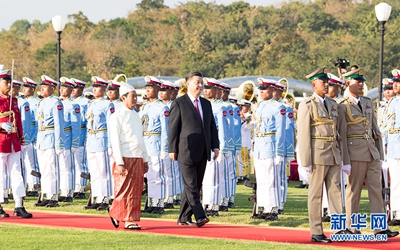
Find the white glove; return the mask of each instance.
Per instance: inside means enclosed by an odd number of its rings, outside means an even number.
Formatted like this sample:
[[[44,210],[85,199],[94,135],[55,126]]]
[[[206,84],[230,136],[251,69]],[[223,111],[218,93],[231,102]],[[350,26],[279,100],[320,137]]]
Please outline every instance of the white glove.
[[[109,147],[108,150],[108,155],[111,156],[113,155],[113,151],[111,147]]]
[[[276,165],[280,165],[283,160],[283,157],[279,155],[277,155],[274,160],[274,164]]]
[[[291,162],[295,159],[292,157],[287,157],[286,160],[286,162],[290,163]]]
[[[11,133],[12,129],[12,124],[7,122],[5,122],[1,124],[1,128],[3,128],[7,133]]]
[[[384,161],[383,160],[380,160],[380,165],[382,168]]]
[[[75,153],[78,149],[78,147],[72,147],[71,149],[71,153],[74,154],[75,154]]]
[[[312,165],[310,165],[303,168],[309,173],[312,173]]]
[[[343,172],[349,176],[350,176],[351,172],[351,166],[350,164],[344,165],[342,163],[341,169]]]
[[[229,152],[224,154],[225,158],[227,158],[227,159],[231,157],[232,157],[232,152],[231,151],[227,151]]]
[[[59,156],[62,152],[64,150],[58,149],[55,150],[56,155],[58,155]]]

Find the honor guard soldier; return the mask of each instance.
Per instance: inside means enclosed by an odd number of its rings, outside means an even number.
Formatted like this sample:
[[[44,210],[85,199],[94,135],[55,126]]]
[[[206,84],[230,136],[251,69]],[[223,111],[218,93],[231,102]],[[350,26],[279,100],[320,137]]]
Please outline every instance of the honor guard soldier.
[[[182,188],[181,177],[176,175],[174,164],[178,161],[173,161],[168,156],[164,161],[165,176],[166,188],[166,198],[164,202],[164,208],[174,208],[174,196],[182,192]],[[175,92],[176,86],[172,82],[164,80],[159,80],[161,81],[161,85],[159,93],[159,98],[169,109],[172,103],[171,98],[172,92]]]
[[[1,69],[0,72],[0,150],[0,187],[4,187],[5,172],[12,173],[10,174],[13,196],[15,203],[14,215],[24,218],[31,218],[32,214],[28,213],[23,206],[23,199],[26,194],[24,182],[22,175],[22,170],[20,162],[21,147],[24,143],[23,131],[20,111],[18,105],[18,100],[9,95],[11,90],[12,74],[12,70],[5,70]],[[6,213],[0,205],[0,214],[0,218],[9,217],[9,214]],[[0,192],[0,204],[4,201],[3,192]]]
[[[141,110],[140,115],[143,127],[143,132],[144,140],[148,154],[150,158],[149,164],[149,169],[147,173],[148,193],[148,201],[150,206],[143,211],[150,213],[159,214],[164,214],[164,200],[166,197],[166,187],[164,162],[169,158],[168,153],[168,126],[169,108],[157,97],[162,84],[161,80],[150,76],[145,76],[146,86],[145,84],[146,94],[150,101]],[[152,198],[152,203],[149,202]]]
[[[284,204],[287,198],[287,186],[288,182],[287,179],[287,175],[286,164],[290,164],[290,162],[294,160],[294,141],[295,131],[294,116],[293,109],[288,105],[283,103],[282,99],[286,97],[288,82],[285,78],[281,78],[273,87],[273,97],[277,102],[282,103],[285,107],[286,110],[285,127],[284,156],[284,158],[281,163],[280,168],[280,180],[281,198],[281,202],[280,206],[278,210],[278,214],[284,214]]]
[[[312,236],[311,241],[316,242],[329,243],[332,241],[324,235],[321,218],[323,185],[326,184],[329,203],[331,212],[335,214],[341,214],[342,208],[340,187],[341,155],[338,138],[339,122],[341,118],[338,111],[338,104],[332,99],[326,96],[329,89],[328,78],[328,67],[323,67],[306,76],[312,84],[314,91],[313,95],[300,103],[297,116],[302,118],[297,122],[300,164],[310,173],[309,178],[308,207],[310,229]]]
[[[72,78],[71,79],[75,84],[74,88],[72,92],[72,96],[75,103],[77,103],[80,107],[81,128],[80,133],[79,139],[79,143],[77,148],[73,154],[73,160],[75,167],[75,183],[74,198],[83,199],[85,198],[85,193],[84,189],[88,183],[88,172],[86,146],[87,125],[87,121],[86,116],[89,100],[83,95],[83,91],[87,83],[78,79]]]
[[[26,174],[27,182],[27,196],[38,196],[37,187],[39,183],[39,178],[35,176],[31,175],[32,170],[36,173],[40,173],[36,149],[37,140],[38,126],[36,118],[36,112],[40,99],[34,95],[36,87],[38,83],[27,77],[23,77],[23,89],[24,99],[29,103],[29,107],[31,114],[30,116],[31,118],[29,133],[30,140],[28,144],[25,140],[24,158],[24,163],[27,170]]]
[[[68,202],[72,202],[75,186],[76,174],[74,163],[73,154],[77,151],[80,142],[81,128],[81,119],[80,106],[72,100],[71,95],[76,83],[72,80],[65,77],[60,77],[60,100],[62,101],[64,109],[64,147],[59,155],[60,175],[60,187],[61,191],[59,201]]]
[[[346,204],[347,226],[349,229],[351,224],[350,215],[359,213],[361,193],[364,181],[367,187],[371,213],[385,213],[382,196],[381,169],[381,163],[384,159],[384,155],[381,136],[374,111],[373,104],[371,99],[362,95],[365,83],[364,70],[360,68],[343,74],[345,78],[348,91],[343,98],[338,101],[340,108],[345,115],[346,123],[341,128],[339,132],[342,138],[343,150],[343,160],[344,164],[351,164],[351,174],[348,179],[348,183],[346,191]],[[398,232],[393,232],[389,230],[374,229],[374,234],[384,234],[390,237],[398,236]],[[353,229],[352,233],[360,233]],[[331,196],[328,201],[331,202]]]
[[[123,105],[120,99],[119,89],[120,87],[120,83],[118,82],[127,82],[127,77],[123,74],[119,74],[112,80],[110,82],[107,88],[108,89],[107,94],[108,97],[111,103],[112,102],[114,104],[115,110],[117,110],[123,106]]]
[[[114,104],[108,101],[104,96],[109,82],[97,76],[94,76],[90,79],[92,80],[93,92],[95,99],[90,102],[86,113],[87,123],[87,145],[86,150],[91,183],[91,195],[92,205],[83,207],[86,209],[107,210],[109,206],[109,197],[113,195],[110,161],[109,157],[112,155],[112,152],[108,138],[108,122],[111,114],[115,112]],[[96,203],[94,202],[96,197]]]
[[[278,211],[281,201],[280,197],[281,193],[280,188],[280,166],[284,158],[285,150],[285,127],[286,107],[273,99],[273,87],[277,82],[270,79],[258,78],[261,101],[254,114],[255,129],[254,134],[254,162],[257,181],[257,202],[258,206],[263,207],[263,211],[259,217],[268,220],[278,220]]]
[[[13,79],[12,88],[12,96],[17,99],[21,117],[22,128],[24,140],[24,144],[21,151],[21,167],[23,174],[25,188],[29,181],[29,186],[33,187],[34,183],[33,182],[33,176],[30,174],[33,169],[30,167],[29,160],[25,159],[27,155],[26,152],[27,148],[24,145],[26,144],[30,144],[31,140],[30,138],[31,116],[30,108],[29,103],[20,96],[19,97],[19,92],[23,82],[18,81]],[[28,164],[24,164],[26,160]]]
[[[242,145],[241,152],[238,156],[238,167],[237,169],[238,183],[244,182],[245,180],[249,180],[250,170],[250,151],[252,147],[252,141],[251,134],[254,124],[251,120],[251,114],[249,111],[251,106],[251,102],[244,99],[237,101],[240,108],[241,124],[241,129]]]
[[[400,154],[399,150],[400,144],[400,70],[396,69],[392,71],[393,79],[393,91],[395,95],[389,102],[387,112],[387,126],[386,124],[387,132],[387,162],[389,166],[390,174],[390,200],[391,216],[392,220],[388,224],[392,226],[396,225],[396,226],[400,225]]]
[[[241,131],[240,112],[239,108],[236,104],[231,102],[229,97],[231,88],[227,83],[223,83],[223,87],[224,93],[223,91],[222,99],[227,108],[228,113],[231,120],[230,127],[231,138],[229,140],[230,147],[232,148],[232,156],[228,160],[228,164],[229,172],[228,170],[229,179],[228,177],[229,183],[229,187],[230,193],[228,198],[223,205],[229,208],[234,208],[234,200],[236,193],[237,178],[236,173],[236,155],[240,153],[242,141],[241,135]]]
[[[59,156],[64,148],[64,122],[63,105],[57,98],[53,96],[53,92],[60,83],[45,75],[42,75],[41,90],[41,95],[43,96],[38,105],[36,113],[36,118],[38,123],[37,146],[37,152],[38,160],[41,172],[41,202],[36,203],[35,206],[58,207],[58,196],[60,188]],[[42,199],[46,193],[46,200]]]
[[[213,153],[211,153],[211,160],[207,162],[202,185],[202,204],[205,209],[207,216],[219,216],[220,203],[224,197],[228,197],[228,183],[226,182],[225,173],[228,169],[226,160],[224,156],[231,150],[227,148],[229,123],[230,118],[225,106],[221,99],[222,89],[222,82],[212,78],[203,78],[204,84],[203,86],[204,96],[207,100],[211,102],[212,110],[218,133],[219,145],[220,153],[217,159],[214,159]]]

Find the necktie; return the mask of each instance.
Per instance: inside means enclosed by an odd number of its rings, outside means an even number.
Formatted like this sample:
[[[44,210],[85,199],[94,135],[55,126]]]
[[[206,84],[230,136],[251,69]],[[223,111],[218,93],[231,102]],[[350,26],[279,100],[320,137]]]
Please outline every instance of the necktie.
[[[358,105],[361,111],[362,111],[362,109],[361,102],[359,100],[357,104]]]
[[[324,99],[323,103],[325,107],[326,111],[328,111],[327,105],[325,100]]]
[[[200,100],[196,99],[194,100],[195,106],[195,108],[200,118],[201,118],[201,114],[199,109],[198,102]]]

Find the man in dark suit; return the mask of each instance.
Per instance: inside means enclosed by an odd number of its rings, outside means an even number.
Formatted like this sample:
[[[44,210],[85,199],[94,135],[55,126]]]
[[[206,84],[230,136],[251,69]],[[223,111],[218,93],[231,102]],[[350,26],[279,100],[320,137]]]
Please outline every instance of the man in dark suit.
[[[201,72],[191,72],[186,77],[186,81],[188,92],[184,95],[173,102],[170,109],[168,141],[169,143],[169,155],[172,160],[178,160],[182,175],[184,185],[184,189],[178,221],[178,225],[196,226],[201,227],[209,221],[201,204],[200,197],[200,192],[207,161],[213,157],[215,160],[219,154],[219,147],[218,134],[210,102],[200,96],[203,89],[203,78]],[[195,215],[196,223],[192,222],[191,216]]]

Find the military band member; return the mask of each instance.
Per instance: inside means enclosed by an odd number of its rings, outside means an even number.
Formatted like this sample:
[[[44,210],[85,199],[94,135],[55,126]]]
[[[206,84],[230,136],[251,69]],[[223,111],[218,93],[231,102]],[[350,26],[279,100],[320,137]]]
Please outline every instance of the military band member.
[[[23,206],[23,199],[25,195],[25,188],[20,161],[21,147],[24,143],[23,130],[22,128],[21,117],[17,99],[9,96],[11,90],[12,72],[11,70],[5,70],[1,69],[0,72],[0,135],[0,187],[4,187],[4,174],[6,170],[10,174],[13,196],[15,203],[14,216],[20,216],[23,218],[31,218],[32,214],[28,213]],[[0,205],[0,214],[0,218],[9,217],[9,214],[6,213]],[[3,192],[0,192],[0,204],[4,201]]]
[[[118,76],[124,76],[126,80],[126,76],[121,74],[122,75],[117,75],[114,80],[111,80],[107,88],[108,91],[107,92],[108,99],[114,104],[115,110],[117,110],[123,106],[123,105],[120,99],[119,90],[120,86],[118,78],[120,77]]]
[[[29,137],[30,139],[29,143],[25,143],[25,148],[23,152],[24,156],[24,163],[27,169],[26,176],[27,174],[27,196],[38,196],[37,187],[39,183],[39,178],[35,176],[31,175],[32,170],[37,173],[40,173],[39,167],[36,148],[37,140],[38,126],[36,118],[36,112],[38,104],[40,99],[34,95],[36,87],[38,83],[27,77],[23,77],[23,90],[24,98],[29,104],[31,114],[30,117],[31,117]],[[28,170],[31,169],[31,171]]]
[[[109,206],[109,200],[113,193],[112,186],[112,182],[110,162],[109,158],[112,153],[111,145],[108,139],[108,124],[110,116],[115,112],[114,104],[108,101],[104,96],[109,82],[97,76],[94,76],[90,79],[92,80],[93,92],[95,99],[89,103],[86,115],[87,123],[87,145],[86,149],[87,153],[88,166],[90,174],[91,185],[92,203],[90,206],[85,206],[84,209],[107,210]]]
[[[341,126],[339,133],[342,137],[343,151],[343,163],[351,165],[351,175],[349,175],[348,183],[346,191],[346,203],[347,227],[350,228],[351,221],[350,216],[355,213],[359,213],[360,199],[364,181],[368,189],[368,193],[371,213],[385,213],[382,197],[381,172],[381,163],[384,159],[384,155],[381,136],[375,115],[372,102],[370,98],[362,96],[365,78],[364,77],[364,71],[362,68],[348,72],[342,76],[345,77],[348,91],[338,102],[345,115],[347,126]],[[388,229],[386,230],[375,229],[374,234],[384,234],[390,237],[398,236],[398,232],[393,232]],[[360,233],[353,229],[353,233]]]
[[[391,98],[395,96],[393,89],[393,79],[388,78],[384,78],[382,82],[383,86],[384,96],[384,100],[379,103],[379,107],[377,113],[378,125],[380,128],[380,130],[385,148],[385,154],[386,156],[387,132],[386,130],[387,124],[386,120],[387,116],[388,103]]]
[[[273,99],[273,87],[277,82],[269,79],[257,78],[260,84],[259,88],[261,101],[254,114],[255,129],[254,134],[254,163],[257,182],[257,205],[264,208],[259,217],[268,220],[274,220],[278,219],[278,211],[281,201],[280,197],[281,193],[280,186],[280,166],[284,158],[285,146],[285,127],[286,109],[281,103],[277,102]]]
[[[249,180],[250,172],[250,151],[252,147],[252,141],[251,134],[253,127],[254,129],[254,124],[251,119],[250,106],[251,108],[251,102],[244,99],[237,101],[240,108],[241,126],[242,145],[241,152],[238,156],[238,165],[237,169],[238,183],[240,183],[246,180]]]
[[[20,111],[24,143],[22,146],[21,155],[21,167],[23,175],[25,188],[29,181],[29,186],[33,186],[33,176],[29,173],[33,170],[29,164],[25,165],[25,156],[26,156],[25,152],[27,148],[24,145],[30,143],[31,141],[30,137],[31,115],[29,103],[20,96],[19,97],[19,92],[23,82],[18,81],[13,79],[12,90],[12,96],[18,100],[18,106]]]
[[[158,97],[158,93],[162,84],[161,80],[150,76],[145,77],[146,85],[145,84],[146,94],[149,99],[148,103],[141,110],[140,115],[143,127],[144,142],[150,159],[148,163],[149,169],[147,173],[148,191],[148,197],[150,206],[144,211],[156,214],[164,214],[164,200],[166,197],[166,189],[164,160],[169,157],[168,154],[168,125],[169,109]]]
[[[298,115],[299,119],[297,124],[298,144],[300,163],[309,172],[308,209],[310,229],[312,235],[311,242],[318,242],[329,243],[332,241],[324,235],[322,224],[321,212],[322,208],[321,204],[324,181],[326,186],[331,213],[340,214],[342,209],[340,186],[341,156],[338,139],[339,119],[338,104],[332,99],[326,96],[329,88],[328,81],[328,70],[325,66],[306,76],[314,88],[314,94],[300,103],[298,110]]]
[[[278,210],[278,214],[284,214],[284,204],[287,198],[287,185],[288,183],[287,178],[286,164],[290,164],[291,161],[294,160],[294,141],[295,131],[294,116],[293,109],[288,105],[283,103],[282,99],[284,91],[287,91],[287,83],[286,85],[287,80],[283,78],[278,81],[273,87],[273,98],[278,102],[283,104],[286,108],[285,129],[284,154],[284,158],[280,166],[280,179],[281,199],[281,203]]]
[[[72,202],[74,193],[76,176],[75,178],[75,168],[73,155],[78,149],[80,141],[81,129],[81,119],[80,106],[71,99],[71,94],[76,84],[73,80],[65,77],[60,77],[60,100],[62,101],[64,109],[64,147],[59,155],[60,175],[60,187],[61,191],[59,201],[68,202]]]
[[[58,157],[64,147],[64,128],[63,105],[57,98],[53,96],[53,92],[60,83],[45,75],[42,75],[41,90],[41,95],[43,96],[38,105],[36,113],[36,118],[38,123],[37,146],[37,153],[41,174],[41,185],[42,201],[35,204],[37,206],[55,207],[59,206],[58,201],[58,196],[60,188],[59,167]],[[46,200],[42,199],[46,193]]]
[[[172,161],[172,159],[168,157],[163,160],[164,163],[166,188],[166,198],[164,202],[164,208],[174,208],[174,196],[182,192],[180,176],[175,176],[176,173],[174,165],[178,161]],[[170,108],[172,103],[171,98],[172,93],[175,91],[176,87],[173,83],[165,80],[161,80],[161,87],[159,93],[159,97],[162,102]]]
[[[75,183],[74,198],[78,198],[81,199],[85,198],[85,193],[84,189],[88,183],[88,174],[89,172],[87,162],[86,142],[87,130],[87,121],[86,116],[88,105],[90,100],[83,95],[83,91],[87,83],[78,79],[72,78],[71,79],[75,84],[74,88],[72,92],[72,98],[80,107],[81,127],[79,139],[79,143],[77,148],[73,154],[73,158],[75,167]],[[82,174],[85,178],[81,177]]]
[[[387,142],[387,162],[389,166],[390,174],[390,200],[391,216],[392,220],[388,224],[392,226],[395,225],[400,225],[400,154],[399,150],[400,144],[400,70],[396,69],[392,71],[393,77],[393,91],[395,95],[389,102],[387,112]]]
[[[219,146],[221,153],[217,159],[212,158],[207,162],[202,185],[202,204],[205,209],[207,216],[219,216],[219,209],[222,198],[227,197],[227,188],[229,184],[227,183],[225,178],[223,178],[227,169],[227,161],[224,156],[230,151],[227,146],[227,140],[229,125],[229,119],[227,110],[221,99],[221,95],[217,95],[217,92],[222,93],[222,82],[212,78],[203,78],[204,85],[203,86],[204,96],[211,104],[213,115],[218,132]]]

